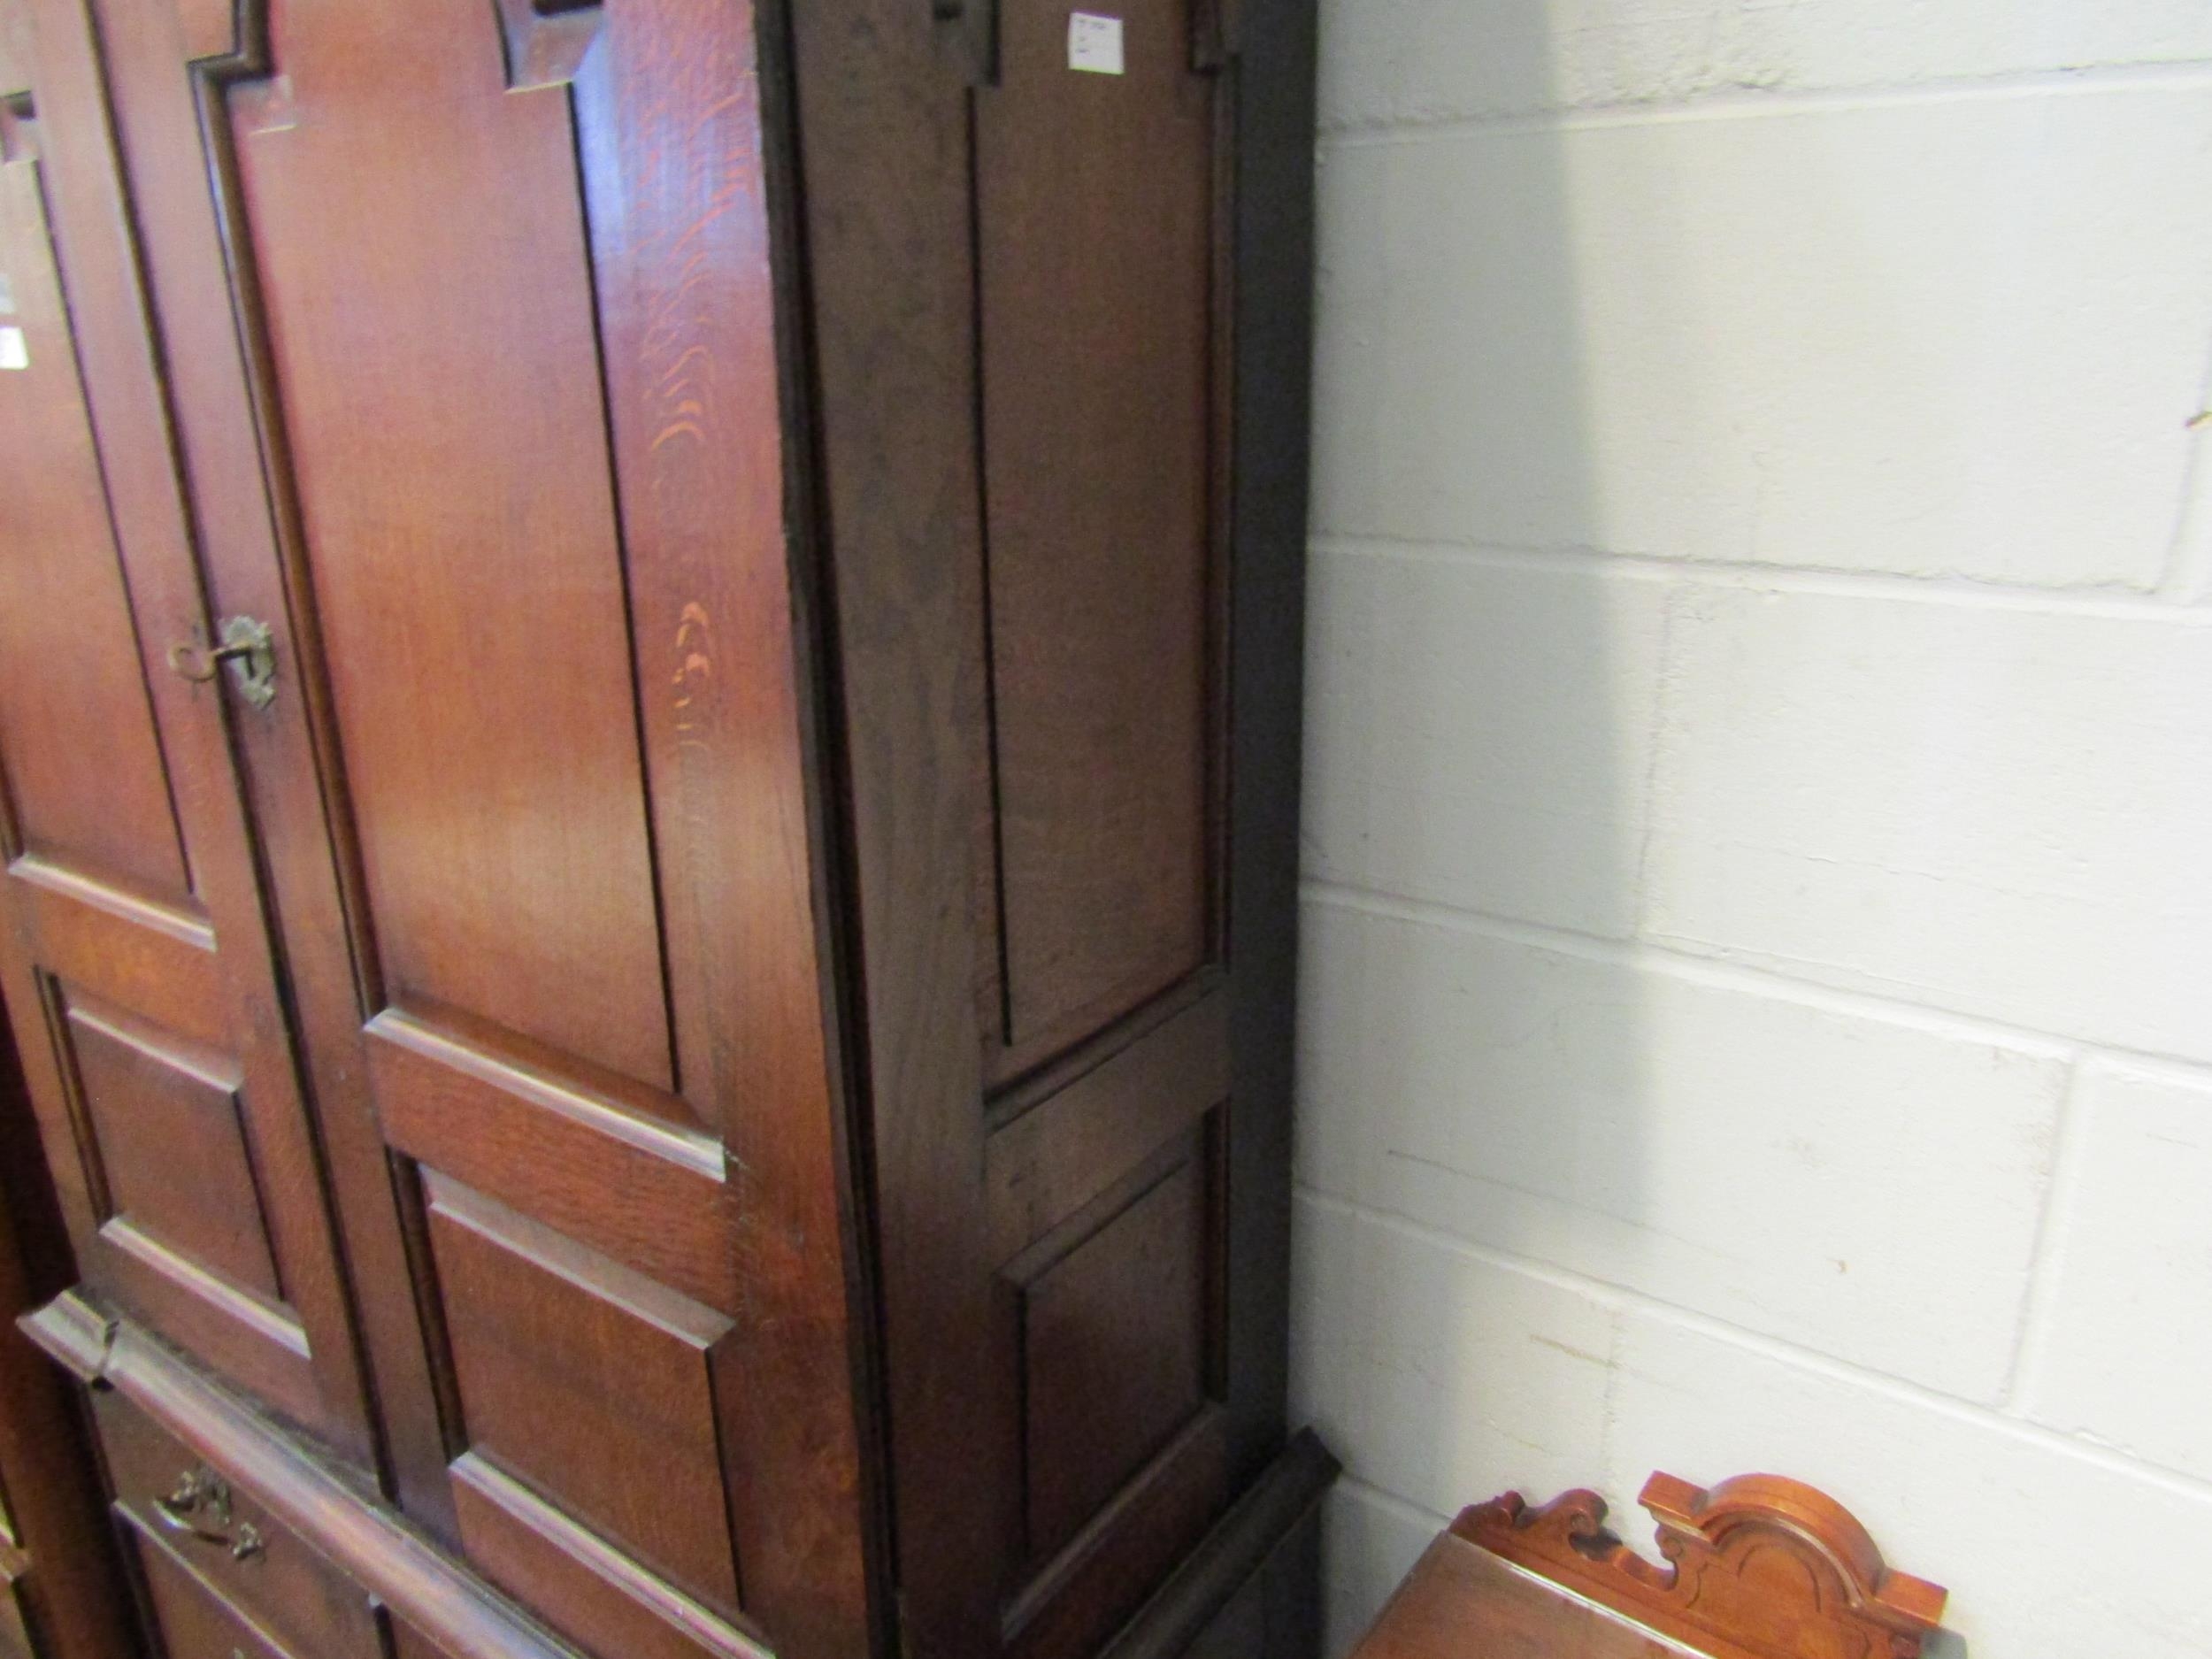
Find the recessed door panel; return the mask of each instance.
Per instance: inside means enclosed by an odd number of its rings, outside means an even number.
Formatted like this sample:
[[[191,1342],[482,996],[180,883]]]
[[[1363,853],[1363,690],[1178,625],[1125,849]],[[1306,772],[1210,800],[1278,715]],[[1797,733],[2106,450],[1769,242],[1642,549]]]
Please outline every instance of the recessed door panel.
[[[534,1486],[603,1537],[692,1594],[729,1610],[738,1606],[738,1587],[716,1444],[716,1389],[741,1386],[727,1371],[729,1320],[454,1183],[431,1179],[432,1233],[471,1451]]]
[[[1140,0],[1117,6],[1120,73],[1072,69],[1067,9],[1033,0],[1008,0],[1000,9],[1000,78],[975,94],[974,151],[984,562],[1002,964],[1003,1073],[1041,1061],[1202,965],[1210,941],[1216,607],[1212,282],[1214,78],[1192,68],[1193,20],[1186,0]]]
[[[284,687],[241,738],[352,1249],[396,1448],[396,1479],[411,1513],[520,1587],[568,1630],[656,1630],[644,1645],[743,1645],[733,1619],[760,1620],[793,1655],[853,1651],[862,1615],[858,1462],[789,576],[781,400],[753,19],[745,6],[690,0],[395,0],[372,6],[95,0],[157,290],[196,341],[176,373],[186,457],[225,605],[271,619]],[[204,325],[219,308],[236,323],[227,343]]]
[[[76,1079],[107,1188],[107,1217],[150,1234],[236,1286],[279,1303],[282,1296],[240,1106],[241,1075],[234,1062],[127,1015],[66,994],[61,993]]]
[[[27,88],[0,88],[10,106],[0,117],[0,541],[10,551],[0,562],[0,745],[23,846],[58,861],[173,898],[185,895],[188,884],[154,726],[46,219],[37,149],[37,121]]]
[[[387,995],[457,1010],[664,1090],[672,1085],[623,580],[571,106],[565,86],[511,88],[497,13],[488,0],[418,0],[409,4],[271,7],[270,49],[282,73],[232,94],[238,165],[300,495],[302,522]]]
[[[1228,921],[1237,780],[1230,759],[1233,486],[1232,229],[1245,210],[1231,197],[1247,4],[1141,0],[1099,8],[1018,0],[929,12],[889,0],[825,0],[793,12],[801,84],[833,83],[839,96],[801,101],[826,513],[832,527],[877,1190],[902,1605],[921,1643],[950,1652],[1042,1656],[1102,1647],[1219,1511],[1268,1426],[1227,1289],[1233,1167],[1264,1156],[1288,1103],[1246,1066],[1254,1010],[1283,996],[1263,938],[1249,981]],[[1270,842],[1260,880],[1295,865]]]
[[[207,655],[219,633],[205,590],[134,229],[127,213],[90,20],[76,0],[0,0],[14,81],[0,104],[0,765],[7,775],[0,966],[41,1127],[88,1286],[350,1456],[369,1455],[368,1425],[311,1133],[286,1019],[232,745],[234,722],[257,718],[252,703],[227,704],[228,677]]]

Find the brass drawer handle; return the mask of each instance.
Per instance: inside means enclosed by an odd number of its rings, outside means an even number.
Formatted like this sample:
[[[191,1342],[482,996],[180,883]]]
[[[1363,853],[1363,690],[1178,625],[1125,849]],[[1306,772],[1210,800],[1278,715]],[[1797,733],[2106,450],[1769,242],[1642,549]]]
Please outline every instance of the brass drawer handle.
[[[247,1562],[265,1554],[265,1539],[252,1523],[234,1523],[230,1489],[220,1476],[204,1465],[181,1474],[173,1492],[154,1501],[160,1523],[169,1531],[226,1548],[234,1561]]]

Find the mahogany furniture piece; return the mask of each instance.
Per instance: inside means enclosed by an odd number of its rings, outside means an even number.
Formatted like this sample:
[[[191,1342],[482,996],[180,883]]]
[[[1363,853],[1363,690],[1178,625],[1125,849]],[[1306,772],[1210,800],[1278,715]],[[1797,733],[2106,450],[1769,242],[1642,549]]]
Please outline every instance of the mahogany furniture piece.
[[[65,1381],[11,1322],[70,1282],[68,1249],[38,1156],[36,1139],[12,1045],[0,1033],[0,1311],[11,1323],[0,1325],[0,1655],[6,1659],[128,1659],[137,1651],[131,1630],[127,1593],[102,1515],[97,1474]]]
[[[112,1517],[169,1655],[995,1656],[1302,1651],[1310,1640],[1313,1505],[1334,1465],[1284,1421],[1289,1088],[1310,270],[1312,0],[0,0],[0,976],[81,1277],[28,1327],[92,1391]]]
[[[1656,1521],[1664,1568],[1647,1561],[1603,1527],[1608,1506],[1594,1492],[1573,1490],[1534,1510],[1515,1492],[1464,1510],[1422,1557],[1356,1652],[1354,1659],[1668,1659],[1688,1653],[1715,1659],[1919,1659],[1924,1637],[1937,1630],[1947,1597],[1943,1588],[1886,1567],[1865,1529],[1840,1505],[1812,1487],[1782,1477],[1752,1474],[1728,1480],[1709,1492],[1665,1473],[1654,1473],[1640,1499]]]

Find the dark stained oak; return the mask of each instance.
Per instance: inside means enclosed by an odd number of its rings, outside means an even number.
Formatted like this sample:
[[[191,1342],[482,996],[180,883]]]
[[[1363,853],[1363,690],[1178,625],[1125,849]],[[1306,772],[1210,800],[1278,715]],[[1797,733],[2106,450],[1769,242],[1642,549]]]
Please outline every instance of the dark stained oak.
[[[451,1182],[430,1178],[431,1234],[472,1455],[561,1499],[575,1517],[679,1587],[726,1611],[739,1605],[736,1565],[717,1457],[715,1395],[744,1386],[730,1361],[731,1320]]]
[[[1136,0],[1120,6],[1127,73],[1119,77],[1070,72],[1063,9],[1024,3],[1001,8],[996,82],[973,95],[983,539],[1004,1021],[1000,1072],[1018,1071],[1197,968],[1208,954],[1216,861],[1207,787],[1215,767],[1212,687],[1221,648],[1211,602],[1215,571],[1212,248],[1217,77],[1192,72],[1188,0]]]
[[[385,997],[446,1003],[664,1090],[674,1076],[661,974],[619,552],[569,101],[560,86],[511,92],[494,9],[480,0],[419,0],[371,7],[272,6],[272,63],[282,77],[235,81],[228,97],[240,185],[298,496],[302,529]]]
[[[449,1659],[579,1659],[578,1650],[560,1640],[363,1490],[358,1480],[311,1446],[277,1427],[239,1397],[134,1326],[119,1322],[73,1291],[21,1323],[33,1340],[83,1383],[115,1393],[114,1410],[135,1411],[229,1485],[235,1502],[286,1531]],[[257,1563],[235,1563],[243,1579]]]
[[[33,1321],[40,1341],[98,1394],[111,1487],[147,1609],[172,1652],[826,1659],[1037,1659],[1310,1645],[1310,1509],[1326,1455],[1285,1451],[1284,1366],[1311,146],[1312,0],[1128,0],[1121,75],[1072,71],[1065,8],[1009,0],[0,0],[0,259],[24,263],[34,369],[1,383],[40,441],[1,465],[0,530],[53,549],[0,574],[0,972],[83,1277]],[[161,1503],[156,1466],[183,1456],[217,1467],[274,1544],[233,1559]],[[266,625],[273,695],[191,671],[234,617]],[[39,669],[42,613],[81,626],[89,673],[73,703]]]
[[[826,0],[793,14],[826,549],[880,1258],[890,1454],[906,1649],[918,1655],[1083,1654],[1105,1641],[1281,1447],[1303,487],[1312,33],[1307,8],[1260,0],[1225,12],[1165,0],[1121,6],[1126,73],[1093,77],[1068,68],[1066,10],[1025,3]]]
[[[139,857],[119,869],[110,828],[81,840],[58,798],[10,802],[0,824],[0,972],[54,1178],[86,1279],[150,1325],[188,1344],[350,1456],[370,1455],[369,1407],[324,1194],[320,1155],[303,1092],[223,693],[171,670],[170,649],[212,636],[173,419],[91,22],[78,0],[6,0],[0,12],[28,92],[9,103],[13,155],[0,172],[31,168],[51,224],[14,214],[3,258],[65,298],[69,332],[51,326],[25,377],[46,404],[50,434],[88,434],[98,455],[25,480],[43,524],[72,538],[41,562],[73,575],[73,604],[94,635],[128,641],[137,659],[128,695],[111,666],[108,700],[58,708],[16,702],[36,724],[31,778],[40,790],[39,746],[61,744],[79,771],[105,772]],[[141,1095],[227,1168],[204,1187],[170,1177],[158,1235],[113,1209],[118,1189],[143,1194],[160,1149],[131,1097]],[[88,1078],[72,997],[105,1008]],[[177,882],[150,819],[156,797],[166,807],[187,886]],[[174,1113],[193,1090],[228,1094],[234,1106]],[[139,1057],[119,1070],[115,1033],[128,1026]],[[12,786],[14,736],[0,716]]]
[[[87,869],[175,899],[191,887],[157,749],[147,687],[132,626],[40,188],[36,111],[25,69],[12,68],[0,96],[18,101],[0,114],[0,272],[7,280],[11,307],[0,325],[21,330],[30,367],[0,375],[0,426],[10,437],[0,448],[0,532],[12,548],[42,552],[0,561],[0,737],[22,847],[77,858]],[[88,718],[101,733],[107,765],[92,769],[73,735]]]
[[[136,1651],[119,1561],[101,1516],[96,1469],[65,1385],[12,1322],[66,1282],[72,1268],[63,1225],[38,1157],[37,1138],[12,1046],[0,1032],[0,1651],[35,1659],[129,1659]]]
[[[142,1563],[157,1555],[203,1586],[210,1598],[237,1609],[295,1653],[330,1655],[332,1659],[380,1659],[379,1621],[371,1599],[244,1487],[227,1480],[220,1495],[204,1498],[182,1516],[167,1509],[186,1481],[207,1471],[204,1459],[111,1389],[95,1395],[95,1410],[120,1532]],[[244,1528],[251,1528],[255,1549],[242,1560],[232,1552]]]
[[[814,866],[818,834],[785,527],[790,484],[755,22],[746,7],[644,0],[579,8],[426,0],[368,9],[99,0],[128,170],[142,191],[150,282],[191,343],[176,390],[212,580],[229,604],[273,621],[285,687],[242,736],[349,1240],[395,1493],[450,1545],[499,1550],[474,1471],[501,1464],[565,1515],[630,1576],[763,1620],[790,1654],[848,1652],[870,1617],[840,1143]],[[574,1327],[660,1298],[718,1326],[712,1366],[654,1396],[587,1377]],[[553,1404],[597,1458],[521,1455],[514,1413]],[[439,1193],[505,1216],[495,1248]]]
[[[1204,1156],[1195,1148],[1148,1191],[1118,1210],[1098,1233],[1021,1287],[1025,1379],[1028,1536],[1032,1553],[1054,1550],[1100,1509],[1156,1449],[1200,1411],[1207,1389],[1206,1214],[1209,1188]]]

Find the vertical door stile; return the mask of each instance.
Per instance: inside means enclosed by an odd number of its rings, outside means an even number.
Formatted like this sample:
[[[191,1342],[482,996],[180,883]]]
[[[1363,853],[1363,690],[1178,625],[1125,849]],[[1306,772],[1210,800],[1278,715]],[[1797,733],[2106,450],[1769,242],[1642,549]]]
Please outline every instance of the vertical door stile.
[[[91,27],[75,0],[6,0],[34,65],[29,98],[37,134],[35,188],[17,190],[4,261],[12,282],[45,297],[29,368],[0,378],[0,398],[19,398],[53,465],[0,508],[36,551],[9,579],[59,584],[88,627],[131,642],[87,701],[59,710],[38,695],[39,657],[14,650],[0,700],[18,832],[4,885],[10,926],[3,968],[50,1154],[64,1187],[82,1268],[92,1286],[357,1461],[373,1452],[367,1403],[324,1194],[324,1170],[296,1064],[231,730],[256,711],[172,666],[198,663],[215,634],[164,367],[174,360],[157,335]],[[150,812],[127,856],[71,822],[65,783],[106,765],[122,798],[166,796],[177,854],[165,854]],[[64,750],[59,770],[29,764],[53,744]],[[71,618],[48,615],[44,624],[60,639]]]

